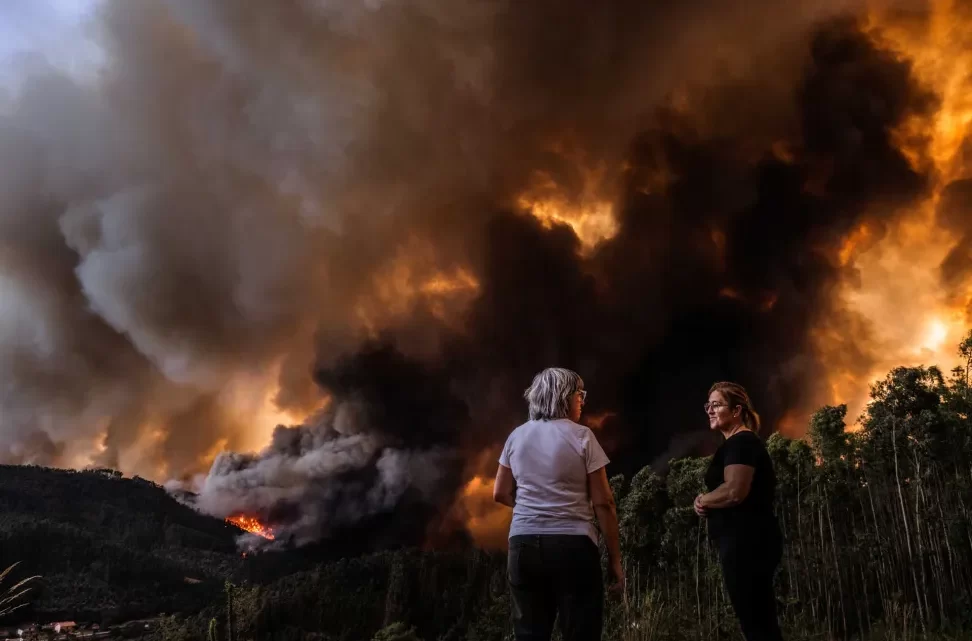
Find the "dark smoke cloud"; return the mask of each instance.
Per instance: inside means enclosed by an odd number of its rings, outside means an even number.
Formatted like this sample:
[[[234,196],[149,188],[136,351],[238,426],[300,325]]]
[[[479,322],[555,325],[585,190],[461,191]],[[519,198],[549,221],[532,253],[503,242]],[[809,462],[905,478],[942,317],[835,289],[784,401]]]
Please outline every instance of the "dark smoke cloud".
[[[534,371],[554,362],[577,368],[589,382],[592,411],[616,410],[604,436],[616,445],[621,470],[643,464],[674,436],[702,426],[700,404],[711,381],[725,379],[744,381],[771,427],[789,408],[808,407],[824,372],[810,339],[810,330],[823,320],[851,327],[855,317],[833,305],[833,289],[842,275],[832,253],[846,234],[865,218],[880,226],[874,210],[890,217],[927,193],[927,178],[913,171],[892,142],[892,130],[903,118],[931,115],[936,101],[912,81],[907,64],[874,47],[851,21],[839,20],[819,26],[807,45],[810,54],[783,120],[789,121],[789,159],[770,154],[771,139],[754,155],[761,123],[722,135],[701,134],[690,119],[661,114],[658,127],[638,135],[627,156],[631,168],[621,203],[621,231],[588,261],[577,260],[577,241],[566,228],[547,232],[529,218],[496,215],[485,232],[482,293],[470,312],[467,337],[463,337],[455,377],[477,380],[471,390],[499,389],[497,406],[508,413],[484,413],[483,425],[497,425],[500,434],[523,413],[515,394]],[[710,88],[709,102],[726,111],[740,108],[733,86],[722,95]],[[646,195],[638,188],[662,168],[671,178],[664,190]],[[485,428],[482,443],[496,442],[495,432]],[[464,363],[475,363],[474,372],[462,373]]]
[[[940,269],[943,284],[952,292],[959,293],[972,275],[972,204],[972,179],[960,179],[948,184],[943,190],[939,203],[937,214],[939,225],[952,231],[957,240],[942,263]],[[972,322],[972,307],[967,312],[967,318]]]
[[[0,231],[0,295],[5,296],[0,355],[8,380],[2,395],[3,460],[72,464],[87,459],[149,476],[186,481],[220,450],[194,501],[216,516],[249,511],[273,522],[282,540],[304,543],[369,523],[380,541],[418,541],[437,528],[462,483],[523,417],[521,392],[536,371],[551,364],[576,368],[589,384],[591,415],[610,413],[599,433],[621,471],[630,471],[667,451],[690,452],[702,438],[701,402],[711,381],[730,378],[747,384],[769,425],[814,401],[824,367],[809,335],[815,327],[859,333],[854,315],[835,306],[833,291],[846,274],[833,258],[845,235],[866,219],[876,225],[926,194],[927,182],[893,145],[891,132],[902,120],[932,115],[936,101],[913,80],[908,63],[874,45],[852,20],[832,18],[857,3],[720,3],[385,1],[353,3],[118,0],[105,3],[98,21],[108,63],[96,84],[74,81],[52,69],[33,71],[0,116]],[[606,168],[593,190],[617,206],[619,233],[590,251],[567,226],[546,227],[517,209],[517,197],[546,176],[569,198],[584,194],[592,167]],[[248,425],[271,381],[280,408],[304,413],[329,402],[300,426],[278,427],[262,452],[241,454],[267,426]],[[448,295],[423,287],[435,277],[467,283]]]

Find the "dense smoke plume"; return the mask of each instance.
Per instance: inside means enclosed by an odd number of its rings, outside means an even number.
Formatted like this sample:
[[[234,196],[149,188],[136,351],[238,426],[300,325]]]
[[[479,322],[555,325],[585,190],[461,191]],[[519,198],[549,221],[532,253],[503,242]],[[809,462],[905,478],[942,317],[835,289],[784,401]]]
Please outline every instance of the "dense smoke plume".
[[[117,0],[103,3],[96,20],[107,63],[96,80],[80,81],[34,63],[0,113],[1,296],[0,357],[5,375],[0,411],[4,461],[110,466],[198,490],[197,506],[219,517],[245,511],[273,524],[280,540],[306,543],[369,524],[376,541],[425,541],[448,535],[473,517],[461,499],[468,481],[494,470],[496,449],[524,415],[521,392],[536,371],[550,365],[575,368],[591,390],[587,413],[619,473],[707,448],[701,404],[710,383],[729,378],[747,385],[768,427],[798,433],[809,409],[832,398],[836,370],[858,381],[887,355],[869,320],[847,306],[845,291],[862,278],[854,259],[939,193],[942,179],[928,149],[943,100],[854,2],[726,3],[397,1],[244,3],[227,0]],[[964,305],[972,259],[964,182],[942,192],[936,222],[949,241],[938,284]],[[920,31],[934,13],[917,4],[893,19]]]

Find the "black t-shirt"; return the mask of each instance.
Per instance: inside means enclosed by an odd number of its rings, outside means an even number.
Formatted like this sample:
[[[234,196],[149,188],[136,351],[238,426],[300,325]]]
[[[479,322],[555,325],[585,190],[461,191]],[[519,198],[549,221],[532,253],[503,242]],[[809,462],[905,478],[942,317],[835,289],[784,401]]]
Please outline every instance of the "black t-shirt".
[[[730,537],[760,538],[762,534],[770,536],[778,531],[773,508],[776,480],[772,462],[764,444],[758,435],[748,430],[743,430],[726,439],[713,456],[705,475],[705,483],[710,493],[724,482],[724,468],[729,465],[740,464],[755,468],[749,493],[741,503],[735,506],[720,509],[710,508],[707,515],[710,536],[715,539]]]

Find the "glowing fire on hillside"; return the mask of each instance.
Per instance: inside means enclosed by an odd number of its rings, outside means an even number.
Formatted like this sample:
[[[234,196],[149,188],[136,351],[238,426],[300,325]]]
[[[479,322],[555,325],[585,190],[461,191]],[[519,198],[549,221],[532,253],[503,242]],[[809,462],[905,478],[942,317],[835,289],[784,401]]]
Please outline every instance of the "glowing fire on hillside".
[[[274,540],[275,538],[272,528],[260,522],[257,518],[243,514],[237,514],[227,518],[226,522],[231,524],[241,529],[250,533],[255,534],[268,540]]]

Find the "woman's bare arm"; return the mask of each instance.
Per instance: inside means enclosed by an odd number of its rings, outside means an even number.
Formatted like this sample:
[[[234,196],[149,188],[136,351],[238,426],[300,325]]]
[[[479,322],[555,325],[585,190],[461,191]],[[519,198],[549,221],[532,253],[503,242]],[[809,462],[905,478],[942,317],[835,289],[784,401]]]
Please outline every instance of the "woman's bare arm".
[[[624,588],[624,578],[622,570],[618,523],[615,499],[606,475],[606,468],[602,467],[588,475],[588,485],[591,501],[607,548],[611,570],[617,586]]]
[[[748,496],[751,486],[755,468],[747,465],[733,464],[724,467],[724,482],[711,492],[704,494],[699,498],[698,502],[703,509],[717,509],[731,507],[739,504]]]
[[[493,495],[494,501],[510,507],[514,507],[515,500],[514,493],[514,480],[511,469],[501,464],[499,464],[494,482]]]

